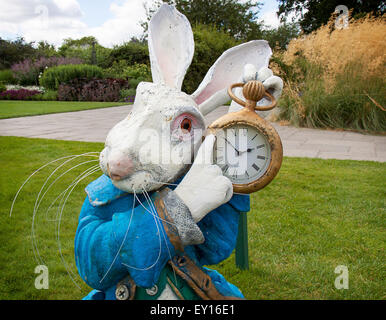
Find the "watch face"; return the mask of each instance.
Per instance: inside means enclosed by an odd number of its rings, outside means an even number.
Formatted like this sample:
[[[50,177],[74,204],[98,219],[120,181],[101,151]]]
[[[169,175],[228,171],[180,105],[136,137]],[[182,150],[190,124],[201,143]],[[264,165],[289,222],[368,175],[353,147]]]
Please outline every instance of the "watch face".
[[[248,184],[262,177],[268,168],[271,160],[271,154],[270,145],[266,137],[257,129],[251,126],[245,125],[234,125],[234,126],[223,129],[216,132],[216,142],[214,152],[214,163],[220,166],[224,175],[230,179],[233,184]]]

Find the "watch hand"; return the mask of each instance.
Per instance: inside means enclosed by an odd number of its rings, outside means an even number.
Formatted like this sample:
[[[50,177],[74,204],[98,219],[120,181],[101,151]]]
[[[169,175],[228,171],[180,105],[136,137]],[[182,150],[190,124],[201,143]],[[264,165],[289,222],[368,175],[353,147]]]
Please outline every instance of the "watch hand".
[[[253,149],[249,148],[245,151],[241,151],[238,153],[242,154],[246,152],[250,153],[251,152],[256,148],[251,148]]]
[[[238,156],[239,154],[240,156],[240,153],[229,141],[225,138],[224,138],[226,142],[232,146],[232,148],[234,148]]]

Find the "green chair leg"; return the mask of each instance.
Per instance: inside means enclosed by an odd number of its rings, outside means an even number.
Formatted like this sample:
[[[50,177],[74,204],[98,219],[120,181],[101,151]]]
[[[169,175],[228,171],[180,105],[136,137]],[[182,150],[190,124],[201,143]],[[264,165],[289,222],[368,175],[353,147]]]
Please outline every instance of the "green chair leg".
[[[236,247],[236,265],[239,269],[244,270],[248,270],[249,268],[248,247],[248,243],[247,220],[247,214],[246,212],[242,212],[239,217],[239,221],[238,232]]]

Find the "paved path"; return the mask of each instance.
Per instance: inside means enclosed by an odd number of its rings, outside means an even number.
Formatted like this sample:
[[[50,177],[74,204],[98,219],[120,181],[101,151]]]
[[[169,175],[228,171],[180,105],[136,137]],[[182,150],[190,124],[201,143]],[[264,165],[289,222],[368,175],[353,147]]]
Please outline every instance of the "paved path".
[[[118,122],[128,115],[130,106],[123,106],[103,109],[99,109],[57,114],[0,120],[0,136],[21,136],[26,137],[95,142],[103,142],[109,130]],[[278,132],[283,142],[284,155],[292,157],[304,157],[330,159],[339,159],[366,160],[382,162],[386,162],[386,136],[378,136],[366,135],[344,131],[335,131],[299,128],[288,126],[281,126],[275,122],[274,126]],[[208,124],[226,112],[227,108],[223,106],[205,117]]]

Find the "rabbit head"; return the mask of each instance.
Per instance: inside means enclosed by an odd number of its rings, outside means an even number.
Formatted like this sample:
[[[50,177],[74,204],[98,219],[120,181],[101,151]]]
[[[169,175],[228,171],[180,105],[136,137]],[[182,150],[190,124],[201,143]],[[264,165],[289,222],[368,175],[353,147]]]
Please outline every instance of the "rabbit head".
[[[134,105],[128,117],[116,125],[108,134],[105,147],[100,156],[100,166],[103,172],[110,177],[117,188],[129,192],[153,191],[175,180],[187,171],[201,142],[205,127],[204,115],[230,100],[226,91],[228,87],[242,77],[245,65],[252,64],[257,69],[268,66],[271,50],[266,41],[252,41],[230,49],[223,54],[210,69],[197,90],[191,95],[181,92],[182,82],[194,55],[194,42],[192,29],[186,17],[171,6],[164,3],[152,18],[149,24],[149,50],[153,83],[142,82],[138,85]]]

